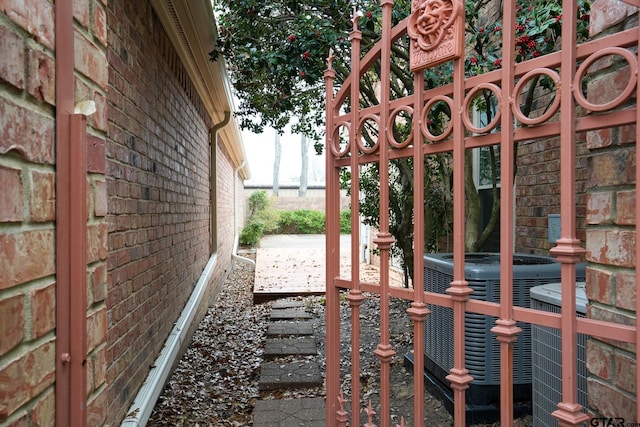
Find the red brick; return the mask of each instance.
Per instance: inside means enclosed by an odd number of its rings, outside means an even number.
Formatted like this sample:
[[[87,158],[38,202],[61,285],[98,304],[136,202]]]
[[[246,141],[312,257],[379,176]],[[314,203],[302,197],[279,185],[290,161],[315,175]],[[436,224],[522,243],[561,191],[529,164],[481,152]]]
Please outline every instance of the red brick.
[[[73,0],[73,15],[76,20],[81,23],[84,28],[88,28],[89,24],[89,1],[85,0]]]
[[[54,173],[34,171],[31,171],[31,192],[29,197],[30,209],[30,217],[33,222],[46,222],[55,220],[55,177]]]
[[[106,300],[107,296],[107,268],[106,264],[100,264],[93,269],[91,276],[92,303],[97,303]]]
[[[4,26],[0,26],[0,57],[2,60],[0,63],[0,79],[5,80],[17,88],[24,89],[25,73],[25,66],[24,43],[23,39],[17,34],[10,29]]]
[[[630,393],[635,394],[636,390],[636,362],[635,357],[630,357],[617,352],[614,356],[615,370],[616,375],[614,384],[621,389]]]
[[[618,272],[615,279],[616,285],[616,306],[620,308],[635,311],[636,307],[636,276],[635,272]]]
[[[0,11],[4,12],[9,18],[33,35],[35,40],[53,50],[55,37],[54,26],[54,3],[48,0],[38,1],[10,0],[2,0],[0,3]]]
[[[19,294],[13,296],[0,299],[0,356],[6,353],[25,339],[25,314],[24,310],[25,302],[25,298],[24,294]]]
[[[586,235],[587,235],[586,242],[586,259],[596,263],[626,267],[635,267],[635,232],[629,230],[615,229],[588,229]]]
[[[620,1],[614,0],[598,0],[592,3],[590,14],[590,21],[589,32],[590,36],[594,36],[616,24],[621,23],[631,13],[637,12],[637,8]]]
[[[25,403],[41,393],[55,382],[55,341],[51,340],[44,343],[0,368],[0,419],[8,416]]]
[[[611,380],[613,371],[612,367],[613,351],[610,347],[598,341],[588,339],[586,349],[586,366],[590,374],[595,376],[604,380]]]
[[[607,147],[612,145],[612,128],[606,128],[587,132],[586,139],[587,147],[592,150],[595,149]]]
[[[635,150],[620,149],[596,154],[591,157],[590,172],[588,183],[590,188],[631,184],[635,182]]]
[[[87,135],[87,170],[90,172],[105,174],[106,170],[106,165],[105,142],[102,138],[90,135]]]
[[[32,338],[34,339],[42,336],[55,329],[56,323],[56,294],[55,283],[46,287],[35,289],[31,291],[31,308],[32,330]]]
[[[94,215],[97,217],[102,217],[107,215],[108,211],[108,203],[107,186],[105,181],[96,181],[94,184]]]
[[[106,375],[108,364],[107,354],[107,350],[106,346],[102,346],[97,348],[91,357],[92,361],[92,375],[93,379],[94,389],[96,389],[103,385],[106,381]]]
[[[617,193],[616,204],[616,223],[622,225],[635,225],[635,196],[636,192],[633,190],[631,191],[620,191]]]
[[[104,342],[106,342],[107,332],[107,311],[104,307],[99,310],[89,315],[87,319],[87,350],[90,352],[99,345]]]
[[[613,192],[592,192],[587,194],[587,222],[590,224],[608,224],[612,222],[613,218],[612,214],[613,202]]]
[[[106,90],[108,83],[108,69],[105,52],[82,35],[82,34],[75,32],[75,52],[74,56],[76,69],[102,88]]]
[[[636,319],[627,313],[611,307],[593,304],[590,306],[587,314],[589,318],[606,322],[622,325],[635,326]],[[612,339],[603,338],[600,340],[613,346],[629,352],[635,351],[635,345],[631,343],[621,341]]]
[[[28,92],[37,99],[46,102],[51,105],[55,105],[55,61],[52,57],[41,51],[36,49],[30,49],[28,53],[29,62],[28,67]]]
[[[54,132],[53,134],[54,123],[53,118],[44,116],[6,100],[0,103],[0,155],[14,150],[22,154],[27,160],[39,163],[53,164],[54,160],[53,145]]]
[[[622,144],[631,144],[631,143],[635,144],[636,140],[636,125],[628,125],[619,127],[619,143]]]
[[[586,288],[587,298],[591,301],[600,302],[606,304],[612,304],[612,291],[613,287],[612,283],[613,279],[613,274],[609,271],[592,267],[588,267],[586,271]]]
[[[636,415],[635,408],[635,402],[633,398],[610,385],[589,377],[587,387],[587,393],[588,405],[590,409],[598,412],[600,416],[609,417],[620,417],[629,420],[635,420]]]
[[[54,233],[53,229],[17,232],[9,234],[0,234],[0,289],[4,289],[39,278],[54,274],[55,270],[55,244]]]
[[[29,414],[27,411],[23,410],[18,416],[20,417],[18,418],[17,418],[9,424],[8,423],[6,427],[31,427],[31,424]],[[16,416],[15,414],[14,417]]]
[[[87,227],[87,263],[92,263],[98,261],[107,259],[108,248],[107,245],[108,240],[107,233],[107,224],[103,222],[96,224],[92,224]]]
[[[39,399],[31,412],[31,426],[55,426],[55,394],[53,389],[52,389],[39,398]]]
[[[107,20],[105,10],[99,3],[95,2],[93,8],[94,6],[94,17],[93,32],[97,39],[101,42],[103,46],[107,46]]]
[[[19,222],[23,220],[24,210],[23,198],[24,198],[21,174],[21,170],[7,167],[0,165],[0,181],[1,185],[0,196],[0,221],[7,222]]]
[[[594,78],[588,83],[588,100],[592,103],[598,105],[602,105],[615,99],[621,94],[629,82],[630,76],[630,68],[627,66],[613,72],[604,74]]]
[[[93,98],[96,105],[96,113],[93,114],[90,119],[93,126],[95,129],[103,131],[107,131],[108,125],[108,113],[109,109],[106,97],[102,93],[95,91]]]
[[[102,390],[99,394],[92,396],[88,399],[87,406],[87,426],[100,426],[107,425],[109,420],[107,416],[108,412],[108,405],[107,392]]]

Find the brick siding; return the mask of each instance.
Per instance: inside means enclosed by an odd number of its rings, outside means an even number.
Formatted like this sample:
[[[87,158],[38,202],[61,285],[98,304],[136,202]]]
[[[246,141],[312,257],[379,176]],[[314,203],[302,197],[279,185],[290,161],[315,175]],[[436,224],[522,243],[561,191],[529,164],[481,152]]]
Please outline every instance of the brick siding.
[[[87,425],[119,424],[210,257],[209,147],[211,120],[168,38],[148,2],[74,0],[75,101],[94,100],[97,111],[87,119],[87,304]],[[55,52],[55,5],[49,0],[0,2],[0,152],[0,378],[0,425],[51,425],[55,424],[56,278]],[[201,319],[218,291],[230,266],[234,232],[234,188],[241,183],[234,173],[230,155],[221,144],[217,144],[218,265],[195,320]]]
[[[587,314],[590,318],[631,325],[635,323],[636,285],[635,260],[635,178],[636,158],[634,125],[589,132],[586,136],[586,146],[588,150],[588,175],[586,179],[586,258],[589,263],[587,271],[587,294],[590,304]],[[628,422],[637,421],[635,417],[636,387],[635,381],[636,363],[635,347],[630,344],[591,338],[587,345],[588,391],[588,407],[596,417],[622,417]],[[614,0],[597,0],[592,6],[590,26],[591,35],[596,38],[603,31],[610,32],[623,29],[628,25],[634,25],[629,17],[635,10],[625,3]],[[596,103],[604,103],[620,91],[620,85],[627,85],[629,68],[611,61],[609,56],[607,61],[600,61],[601,67],[598,71],[598,76],[590,81],[588,87],[589,101]]]
[[[558,138],[518,142],[517,174],[516,179],[516,251],[521,252],[549,256],[549,249],[556,245],[548,241],[548,214],[560,214],[560,144]],[[584,242],[585,236],[585,222],[586,202],[585,191],[587,168],[586,148],[584,134],[578,134],[576,140],[577,161],[576,166],[576,233],[578,238]]]
[[[109,92],[108,139],[106,143],[108,246],[107,332],[108,336],[107,361],[108,406],[109,422],[120,422],[123,418],[193,289],[210,256],[209,146],[211,121],[175,50],[149,3],[145,1],[114,0],[107,3]],[[233,238],[234,188],[233,167],[228,153],[218,144],[217,158],[218,230],[218,262],[211,285],[196,320],[200,319],[219,288],[230,265]],[[101,333],[104,326],[97,321]]]
[[[54,135],[55,105],[54,2],[46,0],[29,2],[0,2],[0,130],[0,305],[0,375],[3,385],[0,391],[0,425],[51,425],[55,424],[56,265],[55,261],[56,179]],[[107,229],[104,208],[107,194],[102,191],[105,170],[103,165],[89,166],[87,175],[89,195],[87,276],[91,286],[88,302],[88,413],[98,415],[93,419],[103,423],[106,413],[99,404],[104,397],[106,360],[106,256]],[[88,139],[97,147],[104,139],[106,108],[106,45],[104,19],[104,4],[96,0],[74,1],[76,63],[91,57],[91,68],[81,64],[76,70],[76,100],[95,100],[98,112],[88,119]],[[89,143],[88,152],[94,151]]]

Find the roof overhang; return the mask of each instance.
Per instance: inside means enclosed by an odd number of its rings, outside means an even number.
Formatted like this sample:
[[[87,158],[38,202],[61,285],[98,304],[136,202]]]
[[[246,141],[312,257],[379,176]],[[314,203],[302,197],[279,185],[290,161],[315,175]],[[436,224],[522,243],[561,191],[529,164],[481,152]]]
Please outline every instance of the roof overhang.
[[[209,53],[214,49],[218,35],[211,0],[151,0],[152,5],[168,35],[205,106],[214,124],[223,122],[226,112],[231,112],[230,123],[218,131],[218,135],[230,154],[232,161],[243,179],[249,179],[250,173],[239,127],[233,113],[235,109],[232,91],[224,60],[221,55],[215,63],[210,61]]]

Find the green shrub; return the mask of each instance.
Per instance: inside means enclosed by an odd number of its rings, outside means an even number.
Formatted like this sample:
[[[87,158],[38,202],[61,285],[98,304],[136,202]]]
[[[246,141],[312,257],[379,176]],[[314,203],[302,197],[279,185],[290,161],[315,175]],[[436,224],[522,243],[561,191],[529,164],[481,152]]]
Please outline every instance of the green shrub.
[[[325,215],[323,212],[311,210],[297,210],[293,211],[289,211],[281,212],[280,218],[278,224],[278,232],[284,234],[322,234],[325,230]]]
[[[249,216],[253,216],[262,211],[266,210],[269,205],[270,205],[270,201],[268,196],[266,190],[258,190],[260,191],[255,191],[249,196],[248,200]]]
[[[249,218],[248,222],[242,230],[239,237],[239,244],[246,246],[255,246],[259,243],[261,238],[264,234],[273,232],[277,229],[279,214],[277,210],[271,208],[271,201],[265,190],[254,191],[249,197],[248,200]]]
[[[259,242],[264,233],[264,224],[257,220],[252,220],[243,228],[240,234],[239,239],[239,244],[247,246],[256,246]]]
[[[348,209],[340,212],[340,233],[343,234],[350,234],[351,232],[351,211]]]

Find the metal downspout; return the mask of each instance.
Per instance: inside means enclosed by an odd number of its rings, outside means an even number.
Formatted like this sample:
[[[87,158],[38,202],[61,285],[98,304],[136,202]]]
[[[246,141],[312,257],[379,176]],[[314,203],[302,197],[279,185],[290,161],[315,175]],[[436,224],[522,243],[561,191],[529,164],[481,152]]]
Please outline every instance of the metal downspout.
[[[60,0],[55,2],[55,25],[56,31],[55,44],[56,58],[55,97],[56,101],[55,130],[56,222],[55,226],[56,288],[56,315],[55,408],[56,426],[85,426],[87,421],[86,364],[86,248],[87,242],[86,173],[86,119],[80,114],[74,114],[74,37],[72,0]]]
[[[232,252],[232,259],[248,264],[255,270],[255,262],[252,260],[238,255],[237,251],[239,243],[239,236],[238,227],[239,223],[238,216],[238,211],[237,207],[239,198],[237,181],[236,177],[238,173],[246,164],[246,160],[243,160],[241,164],[234,169],[233,179],[234,181],[234,242]],[[231,118],[231,114],[229,111],[225,111],[223,120],[211,128],[211,159],[216,158],[215,154],[218,131],[228,124]],[[217,177],[213,174],[211,174],[211,188],[215,188]],[[212,227],[214,226],[215,216],[215,212],[211,208],[211,221]],[[212,238],[215,236],[212,229]]]
[[[243,168],[246,164],[246,160],[242,160],[244,161],[234,170],[234,203],[235,207],[234,212],[234,232],[235,236],[234,241],[234,245],[232,253],[232,259],[241,262],[245,263],[251,266],[254,271],[256,266],[255,261],[248,258],[240,256],[237,253],[239,242],[239,234],[238,230],[239,226],[238,213],[238,208],[237,210],[239,195],[237,181],[235,178],[239,170]]]

